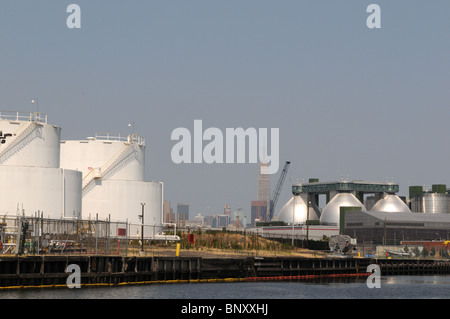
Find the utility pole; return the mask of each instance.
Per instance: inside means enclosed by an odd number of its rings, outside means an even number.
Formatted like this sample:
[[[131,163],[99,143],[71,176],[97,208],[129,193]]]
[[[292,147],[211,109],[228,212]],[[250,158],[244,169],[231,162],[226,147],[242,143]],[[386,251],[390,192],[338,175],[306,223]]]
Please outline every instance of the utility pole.
[[[310,200],[310,195],[308,192],[307,199],[307,210],[306,227],[307,231],[306,236],[306,248],[309,248],[309,218]]]
[[[295,198],[296,200],[295,193],[293,199],[293,203],[292,220],[292,246],[294,246],[294,240],[295,228],[294,224],[295,218]]]
[[[141,230],[141,253],[143,256],[144,252],[144,209],[145,203],[141,203],[142,209],[142,214],[137,216],[142,219]]]

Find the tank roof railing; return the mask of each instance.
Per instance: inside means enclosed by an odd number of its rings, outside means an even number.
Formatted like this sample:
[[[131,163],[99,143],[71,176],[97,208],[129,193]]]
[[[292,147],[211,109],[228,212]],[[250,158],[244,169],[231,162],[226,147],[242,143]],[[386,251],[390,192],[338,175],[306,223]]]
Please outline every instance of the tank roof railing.
[[[385,182],[387,183],[377,182],[353,181],[334,181],[330,182],[324,182],[308,183],[296,184],[292,185],[292,194],[297,195],[303,193],[309,193],[324,194],[330,191],[358,191],[366,193],[379,193],[383,192],[392,193],[397,193],[399,190],[399,185],[396,183]]]
[[[2,119],[12,121],[28,121],[39,122],[47,124],[47,115],[43,113],[39,112],[30,113],[30,112],[8,111],[0,111],[0,119]]]
[[[96,132],[95,136],[95,140],[117,141],[121,141],[129,143],[135,143],[139,145],[145,145],[145,139],[142,137],[136,134],[131,134],[125,135],[118,133],[111,133],[107,132],[107,133],[100,132]]]

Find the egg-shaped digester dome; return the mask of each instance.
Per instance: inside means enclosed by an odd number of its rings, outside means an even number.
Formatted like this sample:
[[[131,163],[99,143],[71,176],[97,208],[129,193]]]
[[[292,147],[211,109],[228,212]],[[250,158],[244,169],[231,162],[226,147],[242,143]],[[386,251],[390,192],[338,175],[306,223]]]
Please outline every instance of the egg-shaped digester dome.
[[[362,211],[366,211],[364,206],[356,197],[356,196],[351,193],[340,193],[335,195],[324,208],[322,212],[320,220],[321,224],[334,225],[339,226],[340,214],[340,207],[360,207]]]
[[[283,206],[278,215],[277,220],[292,224],[293,219],[295,224],[306,223],[307,218],[309,217],[309,220],[317,220],[319,219],[315,211],[310,207],[309,212],[309,216],[307,214],[307,206],[305,200],[300,196],[294,196]]]
[[[394,212],[412,212],[409,208],[398,196],[393,194],[390,194],[381,199],[375,204],[371,210],[373,211]]]

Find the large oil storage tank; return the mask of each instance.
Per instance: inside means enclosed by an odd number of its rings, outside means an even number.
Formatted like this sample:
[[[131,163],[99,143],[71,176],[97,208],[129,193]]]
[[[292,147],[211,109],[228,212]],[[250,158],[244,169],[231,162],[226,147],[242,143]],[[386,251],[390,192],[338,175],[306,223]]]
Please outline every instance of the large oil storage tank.
[[[0,165],[13,166],[25,166],[55,168],[59,168],[60,160],[60,144],[61,127],[47,123],[47,116],[43,114],[34,114],[18,112],[9,112],[1,111],[0,116],[1,123],[0,130]]]
[[[447,193],[446,184],[437,184],[436,185],[432,185],[432,189],[424,192],[422,186],[416,186],[410,187],[410,191],[411,211],[415,212],[432,213],[436,213],[445,214],[449,213],[449,203],[450,197]]]
[[[83,174],[82,189],[82,207],[84,219],[92,218],[107,219],[114,221],[127,221],[133,224],[141,224],[140,217],[143,203],[144,205],[144,224],[160,226],[162,222],[163,188],[162,183],[144,181],[145,151],[145,140],[141,137],[133,135],[108,134],[97,134],[84,140],[71,140],[61,141],[61,166],[68,168],[80,170]]]
[[[323,209],[320,219],[321,224],[339,226],[340,220],[340,215],[341,207],[354,207],[358,208],[363,211],[367,211],[364,206],[357,198],[353,193],[343,193],[339,193],[334,196]]]
[[[411,207],[414,212],[433,213],[448,214],[449,197],[447,194],[435,193],[424,193],[419,195],[418,195],[411,198]]]
[[[0,214],[5,215],[9,214],[24,213],[28,216],[33,215],[38,212],[47,218],[81,217],[81,172],[60,168],[60,140],[61,128],[55,125],[47,123],[47,116],[41,113],[6,112],[1,110],[0,115],[0,181]]]
[[[400,197],[394,194],[387,194],[384,198],[380,199],[372,208],[371,210],[373,211],[392,212],[411,212],[411,211],[407,205],[403,201]]]
[[[309,218],[309,220],[318,220],[319,218],[316,213],[312,207],[309,208],[309,217],[307,213],[307,206],[305,197],[301,195],[296,195],[298,196],[294,196],[283,206],[278,215],[277,220],[280,221],[291,224],[294,219],[294,224],[302,224],[307,222],[305,221]]]

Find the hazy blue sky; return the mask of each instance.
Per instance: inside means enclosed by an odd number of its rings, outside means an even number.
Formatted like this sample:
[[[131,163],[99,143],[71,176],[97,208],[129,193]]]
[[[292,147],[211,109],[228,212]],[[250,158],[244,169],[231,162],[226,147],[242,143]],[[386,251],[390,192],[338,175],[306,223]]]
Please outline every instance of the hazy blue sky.
[[[38,97],[40,111],[48,114],[50,122],[61,126],[63,139],[79,139],[104,131],[130,133],[128,123],[135,121],[135,131],[147,139],[146,179],[165,182],[165,198],[175,206],[177,202],[189,202],[192,213],[221,213],[226,203],[233,209],[241,208],[249,215],[251,200],[256,199],[257,164],[173,164],[170,154],[175,142],[170,139],[172,131],[179,126],[193,130],[194,119],[202,119],[204,128],[280,128],[280,170],[286,159],[292,162],[278,205],[278,210],[289,199],[291,183],[314,177],[324,180],[337,180],[341,175],[356,179],[382,181],[394,178],[400,185],[400,195],[407,195],[409,185],[449,184],[449,141],[450,5],[449,0],[343,1],[262,0],[228,1],[103,1],[97,0],[49,1],[14,0],[0,2],[0,110],[35,111],[30,99]],[[66,8],[71,2],[81,6],[81,29],[68,29]],[[381,29],[368,29],[366,8],[371,2],[381,6]],[[272,177],[272,187],[278,182],[279,173]]]

